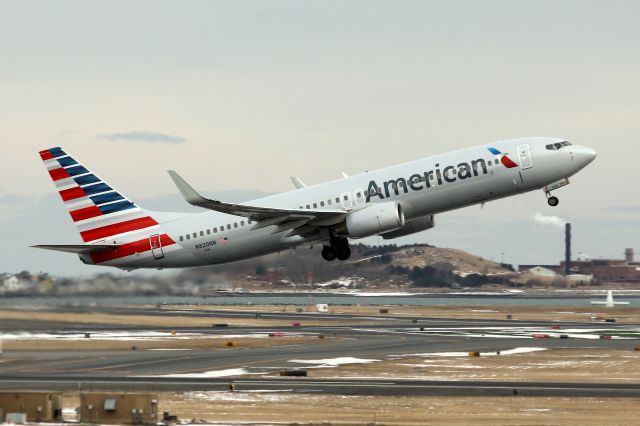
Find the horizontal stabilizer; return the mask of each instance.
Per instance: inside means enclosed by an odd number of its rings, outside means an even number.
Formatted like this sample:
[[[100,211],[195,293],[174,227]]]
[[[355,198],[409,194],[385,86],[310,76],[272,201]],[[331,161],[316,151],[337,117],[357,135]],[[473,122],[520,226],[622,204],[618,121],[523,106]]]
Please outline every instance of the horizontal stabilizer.
[[[37,248],[58,251],[77,254],[82,254],[95,253],[114,249],[120,246],[116,244],[78,244],[76,245],[35,245],[30,247]]]

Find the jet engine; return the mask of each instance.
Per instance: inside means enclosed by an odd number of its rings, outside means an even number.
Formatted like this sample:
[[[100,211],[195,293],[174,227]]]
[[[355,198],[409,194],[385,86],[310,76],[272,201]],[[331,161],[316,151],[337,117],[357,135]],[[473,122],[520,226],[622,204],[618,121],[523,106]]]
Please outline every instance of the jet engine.
[[[407,221],[403,227],[393,231],[380,234],[385,239],[392,239],[408,235],[430,229],[435,226],[434,217],[433,215],[426,216]]]
[[[363,209],[351,212],[346,218],[346,229],[349,237],[354,238],[361,238],[369,236],[393,231],[403,227],[405,223],[403,210],[400,204],[395,202],[374,203]]]

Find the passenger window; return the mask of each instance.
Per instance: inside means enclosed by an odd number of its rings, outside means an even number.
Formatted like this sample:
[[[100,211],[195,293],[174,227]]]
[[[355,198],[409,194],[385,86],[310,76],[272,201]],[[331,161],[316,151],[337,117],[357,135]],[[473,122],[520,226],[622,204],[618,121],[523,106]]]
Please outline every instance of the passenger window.
[[[317,209],[317,203],[313,203],[314,210],[316,207]]]
[[[186,236],[187,241],[188,240],[190,239],[190,235],[188,233]]]
[[[321,201],[320,204],[321,207],[324,207],[325,206],[325,202],[323,201]]]
[[[238,228],[238,223],[236,222],[233,224],[234,228]]]
[[[209,235],[211,234],[211,229],[208,228],[206,231],[206,234]]]
[[[217,227],[214,227],[213,230],[214,233],[217,233]]]
[[[310,205],[306,205],[306,209],[310,209]]]
[[[200,231],[200,235],[201,237],[204,236],[204,232],[202,231]]]
[[[194,239],[197,238],[197,233],[193,232],[195,233],[192,234]]]
[[[328,205],[331,205],[332,203],[331,199],[328,199],[327,201]]]
[[[344,197],[343,197],[346,202],[348,199],[348,195],[344,195]]]
[[[243,221],[241,221],[240,224],[240,226],[245,226],[245,222]]]
[[[231,228],[231,224],[227,224],[227,230],[230,230]]]
[[[337,198],[336,196],[335,201],[335,202],[339,204],[340,201],[338,196]]]
[[[183,241],[184,239],[183,235],[182,237],[181,235],[179,238],[180,241]]]

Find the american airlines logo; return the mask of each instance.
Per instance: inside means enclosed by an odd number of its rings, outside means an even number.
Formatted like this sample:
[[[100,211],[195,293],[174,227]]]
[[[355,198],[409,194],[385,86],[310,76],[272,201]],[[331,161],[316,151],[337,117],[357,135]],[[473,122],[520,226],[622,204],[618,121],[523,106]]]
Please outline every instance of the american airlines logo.
[[[375,180],[370,180],[366,193],[366,202],[369,202],[372,197],[377,197],[384,199],[393,195],[398,196],[401,190],[406,194],[409,190],[416,191],[427,189],[433,186],[442,185],[446,183],[452,183],[458,180],[464,180],[479,176],[488,174],[487,163],[484,159],[477,159],[470,162],[461,162],[456,166],[452,165],[441,168],[439,164],[435,164],[435,169],[418,174],[413,174],[406,179],[402,177],[384,182],[381,187]],[[510,168],[517,167],[517,164],[510,159],[506,154],[503,154],[495,148],[487,148],[492,154],[501,156],[500,161],[505,167]]]
[[[508,168],[512,168],[517,167],[517,165],[514,161],[509,158],[507,154],[502,154],[500,151],[493,147],[491,147],[487,149],[493,154],[497,156],[499,155],[500,157],[500,161],[504,166]]]

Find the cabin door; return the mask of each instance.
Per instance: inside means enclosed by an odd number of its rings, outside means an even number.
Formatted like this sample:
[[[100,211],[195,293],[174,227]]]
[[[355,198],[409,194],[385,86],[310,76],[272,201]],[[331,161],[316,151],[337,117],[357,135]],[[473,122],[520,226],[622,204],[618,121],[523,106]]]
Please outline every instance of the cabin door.
[[[532,167],[532,163],[530,151],[530,148],[528,144],[518,145],[518,151],[520,162],[520,166],[522,170],[528,169]]]
[[[160,235],[156,234],[149,237],[150,245],[152,253],[154,259],[161,259],[165,256],[164,255],[162,247]]]

